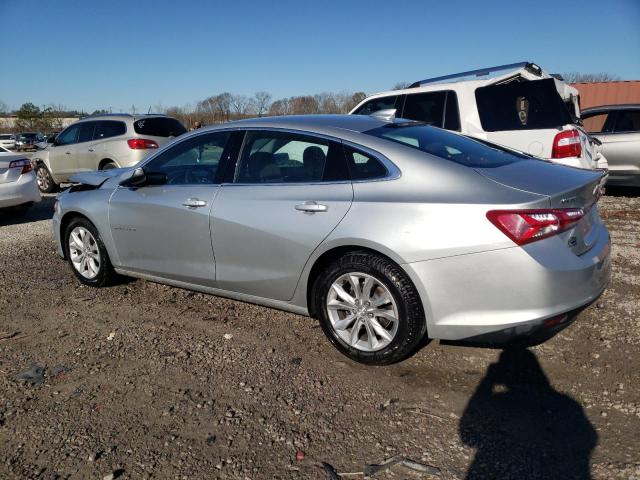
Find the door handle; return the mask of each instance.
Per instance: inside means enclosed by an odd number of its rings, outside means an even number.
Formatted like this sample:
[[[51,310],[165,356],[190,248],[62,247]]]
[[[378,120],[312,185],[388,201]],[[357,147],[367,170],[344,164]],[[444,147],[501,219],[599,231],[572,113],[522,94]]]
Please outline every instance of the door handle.
[[[203,207],[207,205],[206,201],[195,198],[190,198],[181,205],[191,208],[196,208]]]
[[[64,153],[67,155],[71,155],[71,152],[68,151]]]
[[[328,209],[327,205],[319,204],[314,201],[307,201],[303,203],[296,205],[295,209],[302,212],[307,213],[326,212]]]
[[[94,149],[93,148],[89,148],[88,151],[90,152],[94,152]]]

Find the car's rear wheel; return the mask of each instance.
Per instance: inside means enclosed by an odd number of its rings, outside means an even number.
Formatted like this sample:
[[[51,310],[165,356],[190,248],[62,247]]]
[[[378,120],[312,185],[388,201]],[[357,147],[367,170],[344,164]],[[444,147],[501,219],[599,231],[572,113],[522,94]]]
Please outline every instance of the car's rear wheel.
[[[76,276],[83,284],[96,287],[106,286],[114,280],[115,276],[108,254],[96,227],[86,218],[78,217],[70,222],[65,231],[65,237],[66,255],[72,270]]]
[[[109,161],[104,163],[101,165],[101,170],[109,170],[113,169],[118,168],[116,164],[113,162]]]
[[[58,185],[54,181],[51,175],[46,166],[42,164],[38,164],[35,169],[37,184],[40,191],[44,193],[50,193],[54,192],[58,190]]]
[[[323,331],[336,348],[351,359],[363,363],[375,365],[385,365],[400,361],[411,355],[426,334],[426,321],[421,302],[415,287],[402,269],[387,258],[364,251],[356,251],[348,254],[331,263],[318,277],[313,287],[314,303]]]

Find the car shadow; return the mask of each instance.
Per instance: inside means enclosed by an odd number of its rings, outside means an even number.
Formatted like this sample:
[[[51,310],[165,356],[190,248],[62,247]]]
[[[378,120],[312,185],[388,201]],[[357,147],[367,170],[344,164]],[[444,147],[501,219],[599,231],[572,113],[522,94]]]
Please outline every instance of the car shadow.
[[[501,354],[498,362],[490,365],[485,376],[470,399],[460,420],[459,433],[463,443],[476,449],[476,454],[465,478],[469,480],[496,478],[503,479],[591,479],[590,466],[591,454],[597,443],[598,435],[586,416],[581,405],[572,398],[555,390],[544,373],[535,355],[529,349],[505,349]]]
[[[630,187],[612,186],[606,185],[606,196],[621,197],[640,197],[640,187]]]
[[[54,204],[56,199],[55,195],[42,196],[41,201],[32,205],[23,216],[13,216],[2,210],[0,210],[0,227],[4,226],[21,224],[45,220],[49,220],[53,217],[54,211]]]

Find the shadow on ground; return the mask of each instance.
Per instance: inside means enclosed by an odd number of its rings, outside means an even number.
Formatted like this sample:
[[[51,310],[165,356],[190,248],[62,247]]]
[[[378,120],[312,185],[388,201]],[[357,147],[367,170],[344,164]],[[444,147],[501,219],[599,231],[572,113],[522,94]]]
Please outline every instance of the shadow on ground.
[[[33,204],[33,206],[29,208],[25,214],[21,216],[13,216],[1,210],[0,211],[0,226],[14,225],[52,219],[54,211],[54,205],[56,198],[55,196],[43,196],[41,202]]]
[[[598,438],[596,431],[587,418],[581,406],[570,397],[553,389],[534,354],[526,349],[503,350],[498,362],[490,365],[485,376],[469,401],[460,421],[459,431],[462,442],[478,450],[466,476],[467,480],[486,479],[590,479],[590,458]]]

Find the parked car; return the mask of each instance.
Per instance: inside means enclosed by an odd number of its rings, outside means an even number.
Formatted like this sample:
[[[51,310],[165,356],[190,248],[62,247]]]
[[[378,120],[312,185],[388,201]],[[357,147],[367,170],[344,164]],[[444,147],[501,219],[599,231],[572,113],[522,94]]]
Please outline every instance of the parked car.
[[[59,194],[52,223],[59,251],[82,284],[99,287],[109,284],[116,273],[273,307],[318,318],[325,333],[336,348],[354,360],[371,364],[386,364],[405,359],[427,338],[474,342],[541,341],[571,322],[580,310],[600,296],[608,280],[610,240],[597,207],[603,172],[568,168],[416,122],[377,119],[369,116],[328,115],[324,116],[273,117],[239,121],[195,131],[158,150],[134,168],[78,174],[71,179],[79,184]]]
[[[586,109],[582,112],[582,118],[586,130],[603,144],[601,148],[609,163],[609,173],[608,184],[612,185],[640,187],[640,104],[603,106]]]
[[[428,79],[416,82],[405,89],[379,93],[366,98],[352,110],[352,114],[369,115],[377,111],[394,109],[396,117],[416,120],[501,145],[561,164],[588,169],[600,168],[607,169],[606,158],[599,153],[597,147],[575,119],[579,117],[578,91],[560,79],[546,73],[537,65],[527,62],[523,62]]]
[[[0,147],[0,211],[13,216],[22,216],[34,202],[39,202],[41,199],[30,160],[22,155],[11,152],[3,147]]]
[[[92,116],[79,120],[51,139],[47,147],[37,152],[32,159],[38,180],[39,189],[43,192],[52,192],[57,190],[60,183],[69,181],[69,177],[75,173],[94,170],[104,170],[135,165],[150,153],[174,138],[186,132],[185,127],[177,119],[162,115],[144,115],[110,114]]]
[[[37,150],[36,144],[42,141],[44,139],[40,133],[30,132],[25,132],[27,133],[22,133],[17,136],[15,144],[15,148],[17,151],[30,150]]]
[[[15,135],[11,134],[0,134],[0,147],[4,147],[5,149],[9,149],[11,150],[16,148],[16,139]]]

